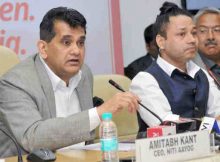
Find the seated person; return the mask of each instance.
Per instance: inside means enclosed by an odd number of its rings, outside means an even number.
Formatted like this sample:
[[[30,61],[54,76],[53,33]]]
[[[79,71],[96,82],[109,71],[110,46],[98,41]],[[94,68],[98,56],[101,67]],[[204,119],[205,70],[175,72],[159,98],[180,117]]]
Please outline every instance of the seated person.
[[[152,63],[150,67],[145,72],[141,72],[136,75],[132,81],[130,91],[136,94],[140,97],[142,103],[155,113],[164,121],[172,121],[177,120],[181,117],[188,118],[200,118],[206,115],[212,117],[218,117],[220,114],[220,93],[212,78],[203,70],[192,61],[191,60],[195,55],[197,51],[196,26],[194,24],[190,14],[173,3],[165,2],[160,9],[161,13],[157,17],[155,25],[156,42],[160,52],[156,62]],[[146,131],[146,127],[148,126],[152,127],[160,124],[159,120],[145,109],[140,106],[138,111],[140,115],[139,131]]]
[[[198,65],[202,67],[204,66],[207,71],[208,71],[210,75],[215,81],[219,89],[220,87],[220,12],[217,8],[213,8],[209,7],[210,8],[204,8],[199,11],[194,17],[194,20],[196,24],[197,29],[198,45],[198,50],[199,56],[196,57],[198,61],[198,57],[200,56],[203,62],[201,63],[194,61],[199,64]]]
[[[125,76],[126,76],[131,79],[135,78],[134,77],[138,72],[146,70],[157,57],[158,53],[158,51],[154,41],[153,27],[153,23],[145,28],[144,35],[145,42],[146,48],[148,52],[146,55],[141,57],[134,61],[125,68],[124,69]]]
[[[52,9],[46,13],[40,25],[40,39],[37,44],[39,52],[23,61],[17,65],[7,73],[0,78],[0,129],[7,131],[10,135],[14,137],[24,153],[32,151],[33,149],[44,148],[55,150],[78,143],[93,139],[94,135],[94,129],[99,125],[101,115],[105,112],[109,112],[116,113],[126,106],[131,111],[135,111],[138,106],[138,98],[130,92],[122,93],[118,93],[106,102],[99,106],[94,108],[92,99],[93,77],[91,71],[84,63],[86,32],[86,20],[83,15],[74,9],[62,7]],[[17,154],[15,146],[9,138],[0,132],[0,157],[12,156]]]

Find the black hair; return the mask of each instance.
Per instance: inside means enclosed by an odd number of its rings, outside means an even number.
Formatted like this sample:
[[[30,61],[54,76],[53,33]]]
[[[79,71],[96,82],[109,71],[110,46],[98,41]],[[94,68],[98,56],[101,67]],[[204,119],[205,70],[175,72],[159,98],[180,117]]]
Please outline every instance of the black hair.
[[[170,17],[174,16],[183,15],[187,16],[192,18],[192,15],[187,11],[178,7],[176,4],[169,2],[164,2],[161,8],[160,9],[160,14],[157,16],[156,21],[154,25],[154,31],[155,37],[158,34],[166,38],[166,32],[167,24],[169,23]]]
[[[56,20],[60,20],[65,22],[69,24],[71,28],[72,27],[75,28],[79,26],[83,28],[85,31],[86,34],[86,23],[87,23],[85,18],[81,13],[76,10],[70,8],[64,7],[56,7],[58,8],[54,8],[48,11],[43,18],[42,22],[40,24],[40,39],[46,41],[46,42],[50,42],[56,34],[54,30],[54,23]]]
[[[150,44],[154,39],[153,26],[153,24],[151,24],[145,28],[144,32],[144,36],[145,42],[146,44]]]

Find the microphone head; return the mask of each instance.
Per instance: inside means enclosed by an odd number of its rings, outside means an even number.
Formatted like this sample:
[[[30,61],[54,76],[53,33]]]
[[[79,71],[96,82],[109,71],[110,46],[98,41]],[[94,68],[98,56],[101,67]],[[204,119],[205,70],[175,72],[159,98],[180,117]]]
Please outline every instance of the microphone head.
[[[125,92],[121,86],[116,83],[116,82],[111,79],[110,78],[109,83],[117,89],[123,92]]]
[[[94,96],[93,99],[93,106],[96,107],[97,107],[103,104],[104,102],[104,100],[103,99],[96,96]]]
[[[117,84],[111,79],[110,78],[109,83],[114,86]]]

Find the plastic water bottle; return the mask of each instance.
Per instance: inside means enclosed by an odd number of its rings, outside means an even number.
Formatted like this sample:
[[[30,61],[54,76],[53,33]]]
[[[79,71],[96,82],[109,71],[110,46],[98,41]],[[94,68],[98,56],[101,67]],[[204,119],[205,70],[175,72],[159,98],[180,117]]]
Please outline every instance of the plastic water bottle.
[[[112,113],[103,113],[102,116],[102,121],[100,125],[99,131],[101,148],[102,154],[102,162],[119,162],[118,153],[118,143],[117,132],[117,128],[115,124],[112,120]]]

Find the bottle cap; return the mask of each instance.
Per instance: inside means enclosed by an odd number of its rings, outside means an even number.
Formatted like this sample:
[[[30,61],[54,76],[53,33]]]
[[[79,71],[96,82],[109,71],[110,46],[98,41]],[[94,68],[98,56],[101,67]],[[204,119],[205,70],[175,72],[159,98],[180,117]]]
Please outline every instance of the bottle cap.
[[[111,113],[107,112],[109,113],[104,113],[102,114],[102,118],[103,120],[112,119],[112,113]]]

